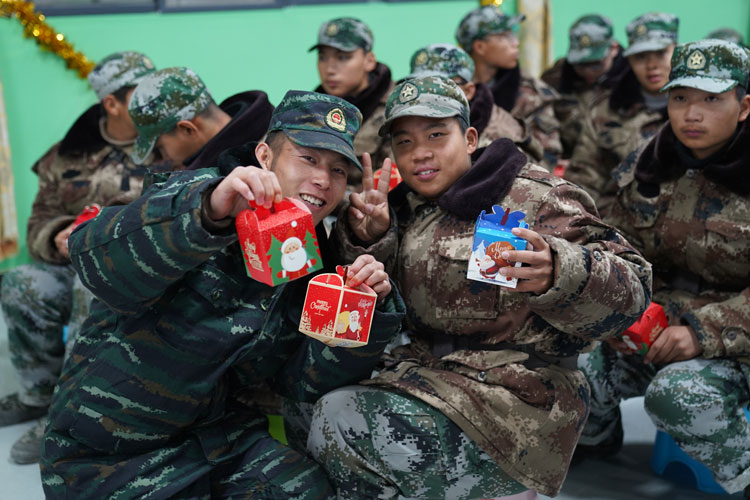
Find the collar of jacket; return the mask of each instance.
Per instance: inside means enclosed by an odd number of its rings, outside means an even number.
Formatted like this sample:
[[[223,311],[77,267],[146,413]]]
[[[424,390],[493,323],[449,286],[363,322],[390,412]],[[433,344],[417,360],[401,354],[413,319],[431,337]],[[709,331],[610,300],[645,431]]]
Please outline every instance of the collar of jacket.
[[[641,91],[641,87],[632,69],[631,70],[628,64],[626,69],[619,79],[615,81],[612,91],[609,98],[609,105],[610,109],[626,117],[631,117],[646,108],[645,102]],[[666,108],[662,113],[666,121]]]
[[[90,153],[94,153],[105,147],[109,143],[101,136],[99,122],[104,112],[103,108],[97,103],[89,108],[82,114],[78,118],[71,127],[61,142],[58,151],[59,156],[79,156]]]
[[[470,125],[475,128],[480,136],[489,123],[495,103],[493,97],[492,92],[486,84],[476,83],[475,85],[476,89],[474,97],[470,104]]]
[[[512,111],[518,97],[520,87],[521,77],[520,67],[517,65],[515,68],[507,70],[498,70],[490,86],[495,104],[510,112]]]
[[[750,119],[746,119],[738,128],[733,137],[723,148],[704,160],[700,160],[687,156],[688,161],[681,161],[689,152],[676,137],[668,121],[659,132],[644,148],[637,161],[634,174],[636,179],[641,183],[654,185],[681,177],[688,168],[698,168],[702,170],[706,178],[741,196],[750,195],[750,178],[748,172],[750,153]]]
[[[220,104],[220,108],[232,117],[231,121],[196,153],[185,161],[186,169],[198,169],[213,166],[222,151],[252,141],[259,141],[267,131],[271,116],[274,109],[264,91],[248,91],[230,96]]]
[[[344,99],[358,108],[362,114],[363,118],[362,122],[366,121],[370,117],[380,104],[385,102],[392,84],[390,68],[382,63],[377,63],[376,67],[368,76],[368,84],[367,88],[358,94],[353,96],[345,96]],[[326,93],[320,84],[315,90],[315,92]]]

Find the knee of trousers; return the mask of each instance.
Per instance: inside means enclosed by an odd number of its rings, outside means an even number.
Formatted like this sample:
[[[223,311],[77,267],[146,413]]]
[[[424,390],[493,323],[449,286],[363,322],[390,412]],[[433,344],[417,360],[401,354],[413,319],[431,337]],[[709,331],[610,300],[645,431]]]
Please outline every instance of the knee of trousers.
[[[69,284],[60,281],[60,276],[47,272],[42,266],[21,265],[3,274],[2,284],[0,288],[0,299],[5,310],[19,310],[31,308],[35,311],[40,307],[54,304],[56,309],[59,302],[61,307],[65,302],[69,301],[72,292]]]
[[[702,379],[698,371],[687,370],[680,364],[671,364],[659,370],[647,388],[644,398],[644,408],[651,418],[661,427],[669,427],[669,423],[684,421],[687,417],[708,411],[716,405],[722,406],[722,399],[717,388],[713,387],[710,381]]]
[[[361,387],[353,386],[335,390],[321,397],[314,405],[307,448],[318,461],[325,461],[325,456],[330,450],[331,441],[341,444],[347,440],[347,436],[352,435],[352,430],[366,431],[368,427],[367,421],[358,404],[358,390],[368,390]]]

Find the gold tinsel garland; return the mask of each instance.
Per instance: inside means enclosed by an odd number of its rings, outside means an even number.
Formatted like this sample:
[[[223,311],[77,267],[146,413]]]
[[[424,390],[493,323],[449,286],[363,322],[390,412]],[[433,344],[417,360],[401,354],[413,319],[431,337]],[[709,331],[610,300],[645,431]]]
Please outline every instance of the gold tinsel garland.
[[[23,33],[25,37],[33,37],[42,49],[50,51],[62,58],[65,62],[68,68],[75,70],[81,78],[85,78],[96,64],[74,49],[73,45],[68,42],[63,34],[57,32],[45,22],[45,16],[35,12],[34,2],[19,0],[0,0],[0,12],[6,17],[15,16],[23,26]]]
[[[484,7],[485,6],[492,6],[499,7],[503,4],[503,0],[480,0],[480,6]]]

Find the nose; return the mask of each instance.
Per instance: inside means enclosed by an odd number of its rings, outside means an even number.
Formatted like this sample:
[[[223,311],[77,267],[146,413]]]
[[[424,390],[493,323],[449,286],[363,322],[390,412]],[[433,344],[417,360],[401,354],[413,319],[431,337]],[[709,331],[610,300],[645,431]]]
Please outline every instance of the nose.
[[[687,107],[685,114],[685,120],[689,122],[698,122],[702,121],[702,114],[697,106],[690,104]]]
[[[430,149],[420,144],[419,144],[412,150],[412,155],[413,161],[418,162],[427,160],[431,159],[433,155]]]
[[[326,166],[321,166],[314,169],[311,178],[311,182],[318,188],[322,190],[327,190],[330,185],[330,169]]]

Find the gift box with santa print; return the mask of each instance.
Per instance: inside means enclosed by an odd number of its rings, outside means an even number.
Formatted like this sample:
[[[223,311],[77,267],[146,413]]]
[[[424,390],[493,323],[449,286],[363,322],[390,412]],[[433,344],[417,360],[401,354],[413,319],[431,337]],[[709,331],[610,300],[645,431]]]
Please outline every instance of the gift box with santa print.
[[[499,273],[500,269],[511,264],[502,258],[502,253],[507,250],[526,250],[527,241],[511,233],[513,227],[528,228],[528,224],[522,221],[525,216],[525,212],[519,211],[510,212],[510,209],[504,209],[498,205],[494,205],[492,213],[488,214],[483,210],[477,218],[472,246],[472,251],[469,261],[467,273],[468,279],[514,288],[517,286],[517,279],[504,276]],[[514,267],[520,267],[522,263],[516,262]]]
[[[643,312],[639,319],[624,332],[618,336],[630,348],[642,355],[646,354],[651,346],[658,336],[668,325],[668,321],[663,307],[659,304],[651,302],[647,309]]]
[[[280,203],[274,203],[270,210],[250,203],[254,210],[247,209],[239,213],[235,221],[239,242],[243,252],[247,274],[255,280],[274,286],[299,278],[322,268],[322,262],[311,214],[301,201],[291,198],[284,198]]]
[[[345,283],[346,269],[337,265],[337,274],[327,273],[313,277],[308,284],[299,331],[330,346],[348,347],[349,348],[363,346],[368,343],[370,330],[376,305],[377,294],[349,287]]]

